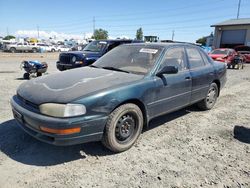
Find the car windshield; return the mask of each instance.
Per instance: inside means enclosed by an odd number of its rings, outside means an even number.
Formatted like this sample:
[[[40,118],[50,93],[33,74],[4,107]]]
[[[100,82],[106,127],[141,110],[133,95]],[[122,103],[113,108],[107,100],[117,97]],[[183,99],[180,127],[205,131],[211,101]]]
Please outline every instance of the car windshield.
[[[137,74],[141,74],[145,75],[146,74],[151,70],[160,54],[163,50],[163,47],[157,46],[151,47],[153,46],[131,45],[123,45],[117,47],[99,59],[93,64],[95,67],[104,68],[112,70],[120,71]]]
[[[90,43],[84,48],[84,51],[99,52],[103,50],[107,45],[107,42],[103,41],[94,41]]]
[[[215,50],[214,50],[210,53],[213,54],[220,54],[227,55],[228,54],[228,50],[224,49],[217,49]]]

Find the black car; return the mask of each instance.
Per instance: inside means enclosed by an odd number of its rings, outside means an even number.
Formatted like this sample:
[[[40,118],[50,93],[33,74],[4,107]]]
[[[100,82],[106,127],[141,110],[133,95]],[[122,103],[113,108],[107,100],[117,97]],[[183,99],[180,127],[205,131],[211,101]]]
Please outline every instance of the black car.
[[[122,44],[135,43],[140,43],[143,41],[131,40],[124,40],[121,39],[117,40],[99,40],[93,41],[86,46],[83,50],[84,51],[69,52],[65,52],[60,54],[59,56],[59,60],[57,63],[57,69],[61,71],[68,69],[91,65],[93,63],[99,58],[109,51],[118,46]]]
[[[54,74],[48,75],[25,82],[17,90],[17,95],[13,96],[11,103],[14,116],[24,130],[31,135],[40,140],[55,145],[70,145],[93,141],[102,141],[104,145],[113,151],[120,152],[129,149],[136,141],[141,133],[142,129],[147,126],[150,120],[156,117],[182,108],[195,103],[203,110],[209,110],[214,106],[222,88],[226,81],[226,67],[224,63],[215,62],[200,48],[189,44],[169,43],[161,44],[134,44],[122,45],[114,49],[96,61],[93,65]]]

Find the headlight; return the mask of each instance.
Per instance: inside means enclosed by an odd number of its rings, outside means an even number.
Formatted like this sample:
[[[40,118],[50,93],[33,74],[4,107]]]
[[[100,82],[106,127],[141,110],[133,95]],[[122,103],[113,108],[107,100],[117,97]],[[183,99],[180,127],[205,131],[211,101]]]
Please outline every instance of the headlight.
[[[83,61],[76,61],[75,64],[83,64]]]
[[[76,56],[73,56],[72,58],[72,62],[75,62],[76,60]]]
[[[39,108],[40,112],[43,114],[56,117],[71,117],[75,116],[84,115],[86,112],[86,108],[84,105],[78,104],[62,104],[50,103],[46,103],[39,106]]]

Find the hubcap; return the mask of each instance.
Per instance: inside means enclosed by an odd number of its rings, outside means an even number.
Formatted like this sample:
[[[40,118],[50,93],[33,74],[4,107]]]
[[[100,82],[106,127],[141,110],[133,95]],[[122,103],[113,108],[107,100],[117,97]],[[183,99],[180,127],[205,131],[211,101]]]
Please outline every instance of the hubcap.
[[[206,99],[208,104],[211,105],[215,102],[217,95],[216,89],[213,87],[209,89],[208,94]]]
[[[121,117],[120,118],[117,123],[115,133],[116,139],[121,142],[128,141],[134,134],[137,124],[136,119],[133,114],[126,114]]]

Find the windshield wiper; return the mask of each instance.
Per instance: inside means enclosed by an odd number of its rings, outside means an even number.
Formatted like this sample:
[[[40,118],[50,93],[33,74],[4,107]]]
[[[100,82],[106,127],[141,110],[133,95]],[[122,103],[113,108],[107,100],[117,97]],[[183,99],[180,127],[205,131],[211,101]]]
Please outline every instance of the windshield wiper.
[[[131,72],[127,71],[117,68],[113,67],[101,67],[101,68],[109,70],[119,71],[122,72],[129,73]]]

